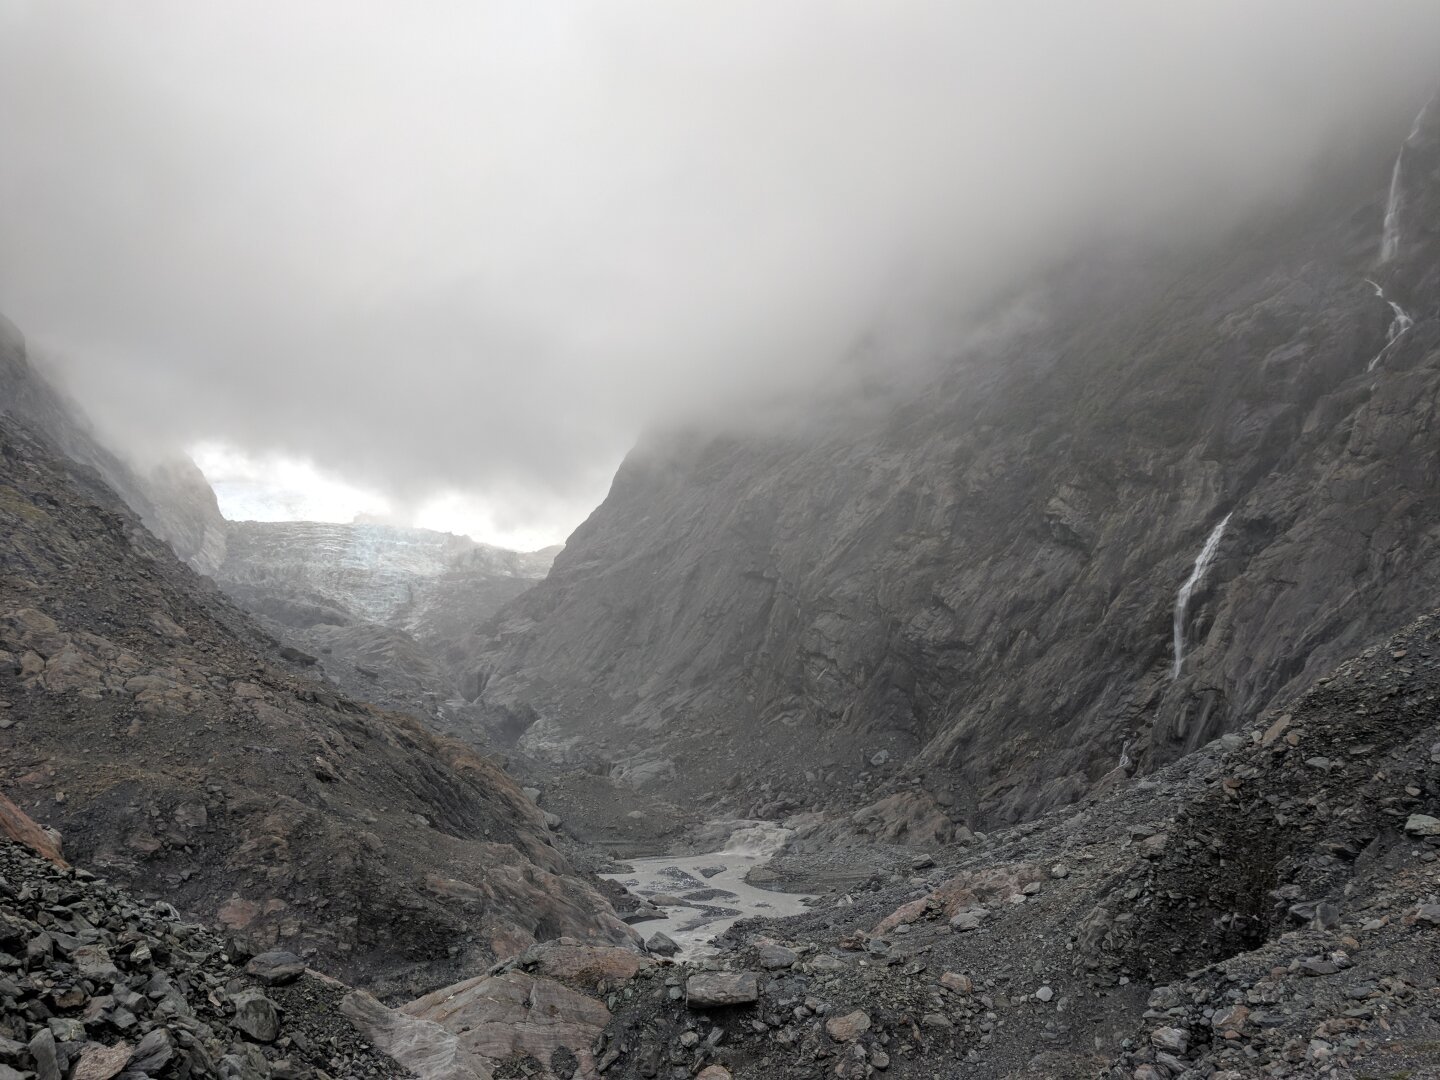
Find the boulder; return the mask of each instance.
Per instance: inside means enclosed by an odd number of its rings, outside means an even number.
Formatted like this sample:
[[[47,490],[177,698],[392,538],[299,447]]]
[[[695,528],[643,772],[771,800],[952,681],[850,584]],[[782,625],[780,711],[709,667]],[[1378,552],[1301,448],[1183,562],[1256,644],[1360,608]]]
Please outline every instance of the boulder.
[[[757,975],[752,972],[705,972],[690,976],[686,983],[686,1003],[692,1008],[711,1008],[753,1003],[759,999],[759,987]]]
[[[278,1009],[272,1001],[256,990],[248,990],[234,996],[233,1001],[235,1009],[234,1023],[248,1039],[261,1043],[273,1043],[280,1033],[280,1023]]]
[[[646,943],[646,947],[649,952],[668,957],[676,955],[680,950],[680,946],[672,939],[662,932],[655,932]]]
[[[307,968],[306,962],[296,955],[287,951],[268,951],[252,957],[245,965],[245,972],[268,986],[287,985],[296,981],[303,975]]]
[[[849,1013],[828,1019],[825,1024],[826,1033],[833,1039],[840,1042],[852,1042],[871,1027],[871,1017],[862,1010],[855,1010]]]
[[[128,1043],[121,1042],[109,1047],[96,1043],[90,1043],[85,1046],[71,1075],[71,1080],[110,1080],[124,1069],[131,1059],[133,1054],[132,1048]]]
[[[519,966],[536,974],[570,984],[578,984],[588,989],[599,990],[602,984],[612,987],[630,980],[641,970],[653,966],[654,961],[633,949],[608,945],[591,945],[570,937],[562,937],[532,945],[518,959]]]

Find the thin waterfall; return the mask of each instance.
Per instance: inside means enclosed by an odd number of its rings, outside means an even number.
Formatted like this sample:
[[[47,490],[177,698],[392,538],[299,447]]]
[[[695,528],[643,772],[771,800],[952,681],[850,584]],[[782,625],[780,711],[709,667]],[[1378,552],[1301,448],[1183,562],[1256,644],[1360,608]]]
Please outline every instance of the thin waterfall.
[[[1177,595],[1174,616],[1174,658],[1172,672],[1172,680],[1179,677],[1183,660],[1185,622],[1189,603],[1194,590],[1202,579],[1213,559],[1231,515],[1227,514],[1209,534],[1195,562],[1190,575],[1181,587]]]
[[[1383,264],[1393,259],[1398,252],[1400,239],[1401,180],[1404,152],[1403,147],[1395,159],[1383,222],[1380,260]]]
[[[1386,343],[1367,365],[1367,371],[1373,370],[1385,355],[1405,332],[1410,330],[1415,321],[1404,310],[1400,305],[1387,297],[1380,285],[1368,277],[1366,281],[1373,289],[1376,296],[1386,302],[1392,311],[1392,320],[1387,329]]]
[[[1409,133],[1396,157],[1393,167],[1383,221],[1380,260],[1382,264],[1391,261],[1398,253],[1401,238],[1400,219],[1403,198],[1402,187],[1403,158],[1406,146],[1412,145],[1419,135],[1426,113],[1435,98],[1431,98],[1417,113]]]

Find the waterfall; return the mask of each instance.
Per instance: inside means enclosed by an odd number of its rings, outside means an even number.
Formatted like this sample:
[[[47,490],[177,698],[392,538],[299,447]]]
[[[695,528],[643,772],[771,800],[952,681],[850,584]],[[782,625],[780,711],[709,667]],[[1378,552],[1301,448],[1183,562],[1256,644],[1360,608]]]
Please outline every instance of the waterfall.
[[[1400,213],[1402,201],[1402,165],[1405,147],[1413,144],[1419,135],[1426,113],[1435,98],[1431,98],[1417,113],[1408,136],[1403,143],[1394,163],[1383,221],[1380,263],[1390,262],[1398,253],[1400,238]]]
[[[1387,329],[1386,343],[1367,365],[1367,371],[1373,370],[1398,339],[1413,326],[1414,321],[1399,304],[1387,298],[1381,286],[1370,278],[1365,281],[1373,288],[1376,296],[1386,302],[1392,311],[1393,318]]]
[[[1174,616],[1174,658],[1172,672],[1172,679],[1179,677],[1183,659],[1185,621],[1189,603],[1195,587],[1199,584],[1213,559],[1231,515],[1227,514],[1209,534],[1196,560],[1189,576],[1180,589],[1177,595]]]
[[[1404,151],[1403,147],[1395,159],[1383,222],[1380,259],[1382,263],[1390,261],[1398,252],[1400,237],[1401,176]]]

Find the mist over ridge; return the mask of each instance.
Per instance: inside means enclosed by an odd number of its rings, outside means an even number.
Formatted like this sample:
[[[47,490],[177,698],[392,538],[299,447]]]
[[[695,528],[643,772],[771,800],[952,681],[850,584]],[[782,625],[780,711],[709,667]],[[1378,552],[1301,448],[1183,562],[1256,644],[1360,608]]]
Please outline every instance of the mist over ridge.
[[[342,6],[0,3],[0,306],[57,360],[71,388],[102,425],[137,443],[216,440],[255,455],[280,453],[382,494],[404,513],[445,492],[476,497],[504,527],[564,533],[599,500],[620,457],[644,430],[695,415],[748,418],[774,400],[804,400],[867,335],[876,370],[948,350],[986,300],[1083,244],[1181,243],[1292,202],[1327,164],[1365,142],[1394,143],[1432,88],[1440,14],[1431,4],[1275,3],[1032,5],[996,10],[952,3],[672,6],[350,5]]]

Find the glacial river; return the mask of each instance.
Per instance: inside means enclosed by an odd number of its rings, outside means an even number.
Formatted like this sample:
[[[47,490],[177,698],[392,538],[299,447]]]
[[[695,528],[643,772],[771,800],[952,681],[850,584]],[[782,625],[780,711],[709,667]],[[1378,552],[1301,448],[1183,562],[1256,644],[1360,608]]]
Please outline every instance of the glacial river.
[[[753,868],[764,865],[781,849],[791,833],[775,823],[755,822],[733,831],[723,850],[705,854],[657,857],[627,860],[631,872],[601,874],[646,899],[659,895],[677,898],[681,905],[660,907],[664,917],[635,924],[635,928],[647,939],[656,932],[663,932],[681,947],[677,959],[695,959],[711,950],[713,939],[740,919],[757,916],[772,917],[795,915],[810,910],[804,895],[769,891],[747,884],[743,878]]]

